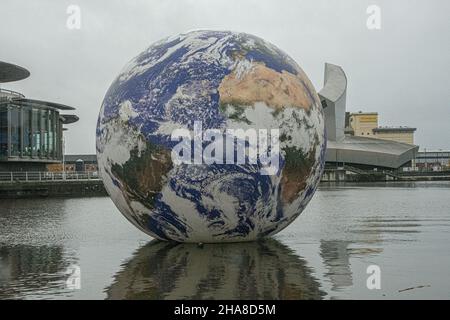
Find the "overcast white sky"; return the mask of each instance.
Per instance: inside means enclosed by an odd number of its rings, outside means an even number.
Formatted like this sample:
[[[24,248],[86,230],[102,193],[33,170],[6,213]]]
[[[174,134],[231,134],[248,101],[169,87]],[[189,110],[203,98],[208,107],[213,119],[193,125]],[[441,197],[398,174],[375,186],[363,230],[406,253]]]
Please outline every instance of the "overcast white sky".
[[[5,84],[1,87],[21,91],[29,97],[63,103],[76,107],[80,121],[70,126],[66,138],[66,153],[95,153],[95,127],[100,106],[107,89],[124,65],[153,42],[167,36],[199,28],[240,31],[257,35],[273,43],[293,57],[305,71],[319,91],[322,86],[324,62],[330,62],[343,66],[348,78],[347,111],[378,111],[381,125],[401,125],[417,127],[416,142],[423,149],[450,149],[450,0],[387,0],[383,1],[351,0],[266,0],[147,0],[114,1],[80,0],[2,0],[0,8],[0,60],[22,65],[31,71],[31,77],[20,82]],[[69,30],[66,26],[67,15],[66,10],[71,3],[81,7],[81,30]],[[381,30],[368,30],[366,9],[371,3],[381,7]]]

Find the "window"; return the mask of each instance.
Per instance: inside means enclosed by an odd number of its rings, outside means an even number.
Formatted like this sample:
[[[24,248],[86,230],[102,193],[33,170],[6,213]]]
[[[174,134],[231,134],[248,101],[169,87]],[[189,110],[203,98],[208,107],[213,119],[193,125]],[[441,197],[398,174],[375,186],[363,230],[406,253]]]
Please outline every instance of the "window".
[[[33,109],[32,112],[32,156],[40,156],[41,147],[41,143],[40,122],[40,115],[39,110]]]
[[[55,119],[55,112],[53,111],[49,111],[48,115],[49,115],[48,119],[49,127],[48,138],[49,136],[48,143],[48,149],[49,157],[55,158],[55,140],[56,136]]]
[[[21,117],[20,112],[21,114],[21,110],[18,106],[13,106],[10,110],[10,114],[11,136],[11,156],[21,156],[21,144],[22,146],[21,137]]]
[[[1,108],[0,111],[0,156],[8,156],[8,112],[7,108]]]
[[[53,132],[52,123],[53,111],[49,110],[47,113],[47,118],[48,130],[47,137],[48,135],[47,143],[48,141],[47,149],[48,153],[48,157],[53,157]]]
[[[27,108],[23,108],[22,114],[23,120],[23,156],[31,156],[32,152],[32,130],[31,125],[32,127],[31,109]]]
[[[40,115],[41,113],[41,130],[42,134],[41,135],[41,157],[47,157],[48,155],[48,135],[49,131],[48,129],[49,125],[48,120],[48,112],[45,110],[41,110]]]

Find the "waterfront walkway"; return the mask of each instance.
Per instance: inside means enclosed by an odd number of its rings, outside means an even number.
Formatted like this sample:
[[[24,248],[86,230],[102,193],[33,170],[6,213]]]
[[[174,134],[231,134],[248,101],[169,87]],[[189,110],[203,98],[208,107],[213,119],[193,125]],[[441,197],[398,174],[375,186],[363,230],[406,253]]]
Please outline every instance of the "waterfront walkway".
[[[78,197],[101,196],[107,195],[106,191],[101,180],[96,172],[0,172],[0,198],[19,198],[42,197]]]
[[[381,169],[377,170],[365,170],[347,165],[333,168],[329,167],[326,167],[321,179],[322,182],[356,182],[397,181],[450,181],[450,170],[442,171],[412,171],[390,170],[385,170]]]
[[[12,182],[42,181],[46,182],[53,181],[80,180],[100,180],[99,176],[97,172],[0,172],[0,183],[5,182],[11,183]]]

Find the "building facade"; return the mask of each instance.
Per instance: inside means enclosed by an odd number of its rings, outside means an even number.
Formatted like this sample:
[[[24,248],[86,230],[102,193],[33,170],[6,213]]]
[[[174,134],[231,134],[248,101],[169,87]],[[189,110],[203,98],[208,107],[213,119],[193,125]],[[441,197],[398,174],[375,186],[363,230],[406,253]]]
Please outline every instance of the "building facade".
[[[416,130],[416,128],[406,127],[378,127],[373,130],[373,136],[379,139],[395,141],[404,143],[414,145],[414,133]]]
[[[364,112],[360,111],[356,113],[349,113],[346,125],[347,131],[350,134],[360,137],[368,137],[392,141],[414,145],[414,134],[417,128],[402,126],[398,127],[386,126],[379,126],[378,121],[378,113],[374,112]]]
[[[47,163],[61,163],[63,156],[63,137],[64,125],[78,121],[78,117],[74,115],[66,115],[61,113],[66,110],[74,110],[74,108],[61,104],[25,98],[23,94],[0,88],[0,171],[45,171]],[[1,62],[0,65],[0,82],[20,80],[14,77],[14,65],[12,65]],[[23,68],[17,66],[17,75]],[[9,72],[2,72],[1,68],[5,68]]]
[[[95,154],[87,154],[83,155],[65,155],[63,163],[51,164],[47,164],[47,170],[53,172],[63,172],[61,171],[70,172],[98,172],[98,168],[97,157]]]
[[[342,68],[336,65],[325,63],[325,72],[324,87],[318,92],[324,111],[327,136],[326,167],[332,170],[337,168],[350,167],[357,169],[359,168],[365,170],[377,168],[397,169],[403,166],[411,166],[413,160],[418,150],[418,146],[407,143],[386,139],[381,139],[373,132],[378,126],[378,113],[364,113],[346,114],[346,102],[347,78]],[[353,122],[352,126],[349,122]]]
[[[361,112],[356,113],[350,113],[349,121],[349,125],[352,130],[355,136],[364,136],[368,137],[373,136],[373,130],[378,127],[378,113],[374,112]]]
[[[415,161],[415,164],[418,170],[429,171],[439,171],[450,170],[450,150],[440,150],[436,151],[428,150],[418,151]]]

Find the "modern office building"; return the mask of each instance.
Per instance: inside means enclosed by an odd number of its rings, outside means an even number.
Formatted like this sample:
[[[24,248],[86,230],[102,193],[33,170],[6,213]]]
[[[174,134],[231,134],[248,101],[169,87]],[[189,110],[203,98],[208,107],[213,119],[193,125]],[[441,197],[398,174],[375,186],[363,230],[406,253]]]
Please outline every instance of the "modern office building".
[[[411,144],[388,140],[378,138],[383,135],[378,132],[374,135],[363,135],[362,133],[373,131],[378,125],[377,113],[364,114],[364,118],[359,118],[360,126],[360,135],[356,135],[352,130],[346,130],[346,120],[349,122],[351,117],[346,116],[346,102],[347,80],[345,73],[341,67],[333,64],[326,63],[325,68],[324,87],[320,90],[319,94],[324,110],[327,135],[327,144],[326,161],[328,166],[333,167],[337,167],[345,165],[349,165],[366,169],[375,168],[379,168],[396,169],[402,166],[410,166],[418,150],[418,146]]]
[[[73,123],[79,120],[76,115],[64,114],[65,111],[74,110],[74,108],[57,103],[26,98],[23,94],[0,88],[0,171],[45,171],[48,163],[61,163],[63,156],[63,137],[64,125]],[[27,78],[30,74],[26,69],[9,63],[0,62],[0,84],[2,83],[21,80]]]

